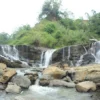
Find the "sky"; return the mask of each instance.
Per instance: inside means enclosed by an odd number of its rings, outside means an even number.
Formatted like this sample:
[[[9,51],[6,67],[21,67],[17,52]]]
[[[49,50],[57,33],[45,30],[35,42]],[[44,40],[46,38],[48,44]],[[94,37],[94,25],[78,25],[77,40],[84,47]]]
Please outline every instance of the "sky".
[[[0,0],[0,33],[3,32],[7,32],[9,34],[13,33],[18,27],[28,24],[32,27],[36,24],[38,20],[38,16],[41,11],[42,6],[45,0]],[[68,9],[66,10],[70,11],[74,13],[74,18],[77,18],[82,17],[86,18],[85,12],[86,14],[86,12],[91,13],[91,10],[95,10],[96,12],[100,12],[100,10],[99,3],[100,5],[100,0],[62,0],[62,9]]]

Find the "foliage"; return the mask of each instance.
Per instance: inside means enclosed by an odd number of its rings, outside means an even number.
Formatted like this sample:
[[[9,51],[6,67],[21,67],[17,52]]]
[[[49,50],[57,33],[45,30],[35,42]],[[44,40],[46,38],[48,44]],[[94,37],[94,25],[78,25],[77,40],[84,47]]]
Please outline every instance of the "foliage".
[[[64,12],[60,11],[61,4],[61,0],[46,0],[42,8],[42,11],[39,16],[39,19],[43,19],[46,18],[48,20],[57,20],[61,19],[61,18],[66,16],[65,10]]]
[[[3,32],[1,33],[0,34],[0,44],[7,44],[9,40],[9,37],[7,33]]]
[[[47,0],[44,4],[42,10],[42,12],[39,17],[41,18],[40,22],[35,25],[34,27],[30,27],[29,25],[25,25],[20,27],[10,36],[9,37],[7,33],[1,33],[0,36],[0,43],[3,44],[20,45],[26,45],[41,46],[51,48],[57,48],[69,45],[85,44],[89,42],[89,39],[94,38],[98,39],[99,41],[100,31],[100,13],[93,13],[93,15],[91,16],[89,16],[89,20],[85,20],[81,18],[75,20],[69,17],[67,12],[63,13],[64,12],[60,11],[61,2],[56,0]],[[45,14],[47,16],[44,18]]]
[[[91,32],[95,32],[95,33],[100,35],[100,13],[93,13],[95,14],[91,17],[89,17],[89,28]]]

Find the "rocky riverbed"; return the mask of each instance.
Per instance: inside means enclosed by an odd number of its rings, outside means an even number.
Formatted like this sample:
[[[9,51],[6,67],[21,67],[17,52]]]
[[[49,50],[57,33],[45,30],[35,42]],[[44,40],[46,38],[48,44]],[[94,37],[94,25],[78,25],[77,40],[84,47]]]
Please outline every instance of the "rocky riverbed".
[[[55,100],[53,99],[58,100],[100,100],[100,66],[99,64],[91,65],[80,67],[70,67],[67,65],[62,66],[64,67],[50,66],[44,69],[42,68],[37,67],[25,68],[17,68],[9,69],[5,64],[1,63],[0,64],[0,100]]]

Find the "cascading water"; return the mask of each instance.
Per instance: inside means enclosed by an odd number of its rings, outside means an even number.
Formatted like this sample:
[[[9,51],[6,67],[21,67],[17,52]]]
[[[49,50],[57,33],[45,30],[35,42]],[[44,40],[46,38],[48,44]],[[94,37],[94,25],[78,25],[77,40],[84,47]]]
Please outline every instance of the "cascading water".
[[[77,61],[76,66],[80,66],[82,63],[84,55],[86,55],[88,53],[85,47],[83,46],[85,53],[82,55],[81,55],[79,60]]]
[[[53,49],[49,50],[45,51],[47,52],[42,52],[41,57],[40,63],[40,67],[44,67],[44,68],[48,67],[50,63],[52,60],[52,55],[56,49]]]
[[[95,63],[100,63],[100,41],[96,41],[96,42],[92,44],[91,50],[92,54],[95,58]]]
[[[39,66],[42,67],[43,65],[44,55],[44,51],[42,51],[40,59],[40,63]]]
[[[1,47],[2,49],[2,54],[0,54],[8,59],[13,60],[19,60],[19,56],[18,51],[15,46],[2,45]]]
[[[67,57],[69,61],[70,55],[70,45],[68,48],[68,57]]]
[[[0,56],[13,62],[14,60],[18,60],[18,61],[22,62],[23,66],[28,66],[27,62],[23,61],[20,61],[19,57],[19,53],[15,46],[4,45],[0,45],[1,49]]]
[[[65,61],[65,49],[63,48],[62,60],[63,61]]]

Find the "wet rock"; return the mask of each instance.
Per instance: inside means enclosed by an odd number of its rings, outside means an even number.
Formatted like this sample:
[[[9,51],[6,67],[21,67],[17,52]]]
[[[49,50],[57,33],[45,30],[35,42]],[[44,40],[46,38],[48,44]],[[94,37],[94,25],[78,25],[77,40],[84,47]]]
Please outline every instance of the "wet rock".
[[[9,82],[7,88],[6,87],[6,92],[11,93],[20,93],[21,91],[21,87],[20,87],[14,83]]]
[[[14,76],[11,81],[14,83],[15,83],[19,86],[23,88],[28,88],[31,84],[31,82],[27,77],[23,76]]]
[[[95,62],[95,57],[91,54],[87,54],[83,56],[83,60],[81,64],[83,66],[84,65],[91,64]]]
[[[49,85],[52,86],[61,86],[65,87],[74,88],[75,87],[75,83],[71,82],[66,82],[62,80],[56,80],[58,79],[54,80],[51,80]]]
[[[0,83],[0,90],[5,90],[6,86],[6,84],[4,84]]]
[[[67,69],[67,74],[70,78],[73,82],[75,79],[75,73],[76,73],[75,69],[71,68],[68,70]]]
[[[48,86],[50,82],[50,80],[42,79],[40,79],[39,84],[39,85],[44,86]]]
[[[22,68],[21,64],[16,62],[12,62],[9,60],[5,58],[0,56],[0,62],[3,63],[4,63],[8,66],[6,67],[15,68]]]
[[[96,89],[96,84],[94,82],[88,81],[83,81],[85,82],[81,82],[76,85],[76,89],[78,92],[82,92],[95,91]]]
[[[75,66],[77,62],[80,58],[80,56],[86,53],[86,49],[88,51],[90,47],[90,45],[88,44],[84,45],[74,45],[66,47],[61,48],[55,51],[52,57],[52,61],[53,65],[54,63],[63,61],[69,65],[69,66],[73,66],[74,65]],[[92,63],[90,62],[93,61],[93,58],[88,56],[88,57],[92,59],[91,61],[83,63],[86,64]],[[63,55],[65,56],[62,56]]]
[[[34,84],[38,77],[38,73],[36,72],[32,73],[25,73],[25,75],[29,80],[30,78],[31,84]]]
[[[72,82],[71,78],[68,76],[65,77],[61,80],[68,82]]]
[[[60,79],[64,77],[65,75],[66,77],[66,72],[61,69],[57,67],[50,67],[46,68],[43,72],[43,75],[48,75],[56,79]]]
[[[48,86],[50,82],[50,80],[55,79],[49,75],[41,75],[39,83],[39,85],[46,86]]]

